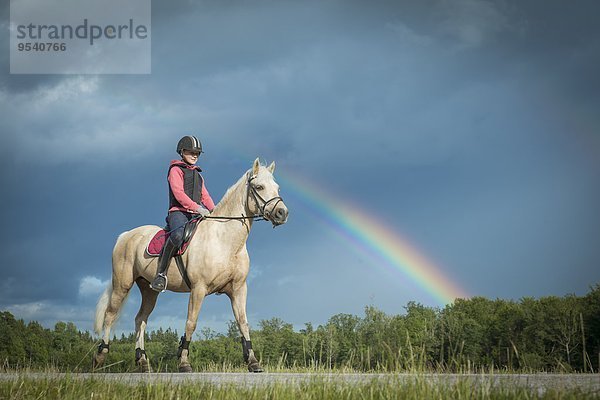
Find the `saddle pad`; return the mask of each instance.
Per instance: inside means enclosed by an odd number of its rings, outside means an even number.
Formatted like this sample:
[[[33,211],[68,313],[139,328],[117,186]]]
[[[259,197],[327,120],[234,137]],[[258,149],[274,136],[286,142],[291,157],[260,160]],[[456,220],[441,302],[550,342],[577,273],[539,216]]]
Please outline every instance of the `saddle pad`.
[[[169,237],[169,233],[165,229],[160,229],[149,242],[146,249],[146,253],[150,256],[154,257],[159,256],[165,243],[167,238]],[[191,239],[186,242],[184,242],[180,249],[174,255],[182,255],[187,248]]]

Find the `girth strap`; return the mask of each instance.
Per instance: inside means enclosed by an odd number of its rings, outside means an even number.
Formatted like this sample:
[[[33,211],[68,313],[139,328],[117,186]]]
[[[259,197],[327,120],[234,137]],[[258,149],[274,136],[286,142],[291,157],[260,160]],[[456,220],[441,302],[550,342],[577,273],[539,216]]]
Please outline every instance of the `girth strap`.
[[[181,256],[177,255],[173,258],[175,258],[176,264],[181,275],[183,279],[187,286],[191,289],[191,283],[188,276],[186,267]]]

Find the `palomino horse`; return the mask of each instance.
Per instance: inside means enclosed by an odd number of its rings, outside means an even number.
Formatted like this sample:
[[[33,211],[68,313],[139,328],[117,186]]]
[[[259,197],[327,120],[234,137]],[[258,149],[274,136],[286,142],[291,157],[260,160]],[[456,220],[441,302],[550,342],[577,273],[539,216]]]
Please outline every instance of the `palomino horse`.
[[[253,352],[246,313],[247,285],[246,281],[249,270],[249,258],[246,243],[254,217],[263,217],[276,226],[287,222],[288,211],[279,194],[279,186],[272,177],[275,167],[274,161],[266,168],[256,159],[251,170],[247,171],[234,185],[229,188],[210,216],[199,224],[187,250],[182,257],[186,266],[191,288],[186,285],[173,259],[168,272],[168,290],[175,292],[190,292],[185,334],[181,339],[178,355],[180,372],[191,372],[188,347],[197,324],[197,319],[205,296],[215,293],[228,295],[240,331],[244,358],[250,372],[263,372],[261,367]],[[93,360],[94,369],[100,367],[104,362],[109,349],[109,334],[127,295],[135,281],[141,293],[142,303],[135,318],[136,340],[136,362],[140,370],[145,372],[151,370],[144,349],[144,335],[148,317],[154,308],[159,294],[148,286],[155,275],[157,267],[157,258],[148,256],[145,250],[149,241],[160,227],[151,225],[139,227],[123,233],[118,238],[112,254],[112,280],[99,300],[96,308],[95,329],[99,335],[104,329],[103,339]]]

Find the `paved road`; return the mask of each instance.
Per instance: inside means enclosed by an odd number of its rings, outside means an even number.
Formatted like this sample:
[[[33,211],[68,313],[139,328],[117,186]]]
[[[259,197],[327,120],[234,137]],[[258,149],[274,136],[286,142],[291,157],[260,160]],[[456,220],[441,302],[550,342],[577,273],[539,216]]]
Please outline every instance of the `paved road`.
[[[333,384],[353,384],[368,383],[374,380],[399,382],[408,382],[416,378],[429,380],[433,383],[452,384],[458,381],[468,381],[479,384],[493,386],[518,385],[528,387],[533,390],[542,393],[551,388],[579,388],[586,392],[600,393],[600,374],[493,374],[349,374],[299,373],[264,373],[260,374],[242,373],[191,373],[187,374],[177,373],[85,373],[75,374],[53,373],[29,373],[25,374],[7,373],[1,373],[0,380],[13,380],[25,377],[32,379],[57,379],[67,376],[77,379],[103,379],[133,384],[158,382],[185,383],[208,383],[220,385],[227,385],[232,384],[249,386],[253,385],[286,384],[295,385],[311,381],[325,382]]]

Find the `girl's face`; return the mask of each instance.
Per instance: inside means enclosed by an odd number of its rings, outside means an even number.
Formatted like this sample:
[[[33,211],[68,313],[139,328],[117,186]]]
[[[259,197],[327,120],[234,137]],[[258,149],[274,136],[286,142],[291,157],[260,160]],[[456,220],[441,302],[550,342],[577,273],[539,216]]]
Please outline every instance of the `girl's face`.
[[[190,165],[194,165],[197,161],[200,153],[186,150],[182,150],[182,157],[183,161]]]

